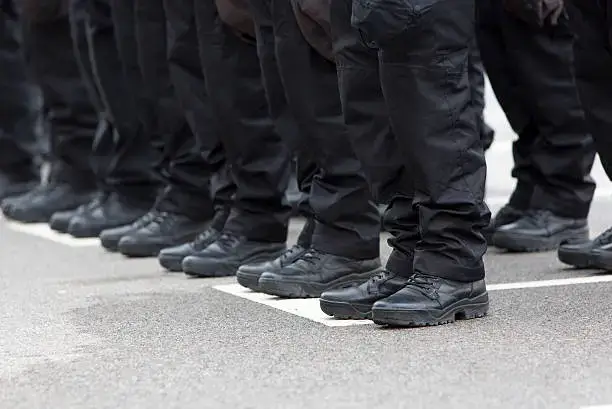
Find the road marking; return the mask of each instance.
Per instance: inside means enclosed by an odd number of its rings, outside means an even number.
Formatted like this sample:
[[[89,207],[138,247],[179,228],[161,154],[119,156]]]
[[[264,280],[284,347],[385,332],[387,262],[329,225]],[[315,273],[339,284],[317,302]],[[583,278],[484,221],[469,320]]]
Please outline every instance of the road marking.
[[[281,299],[277,297],[251,291],[238,284],[231,284],[229,285],[222,285],[213,287],[214,289],[242,298],[278,309],[279,310],[295,315],[332,327],[339,327],[370,324],[374,322],[367,320],[338,320],[328,316],[320,310],[318,298],[302,299]]]
[[[27,224],[8,221],[4,221],[10,229],[42,238],[58,243],[72,247],[81,247],[100,246],[100,240],[97,238],[75,238],[69,235],[56,232],[51,229],[48,224],[43,223]]]
[[[251,291],[238,284],[230,284],[212,287],[215,289],[226,293],[280,310],[291,314],[317,322],[330,327],[342,327],[358,325],[373,324],[371,320],[337,320],[328,316],[322,312],[319,306],[319,299],[315,298],[307,299],[282,299],[277,297]],[[596,276],[550,280],[509,283],[487,285],[488,291],[496,291],[553,287],[573,285],[612,282],[612,275],[600,275]],[[605,407],[601,409],[612,409]]]
[[[579,409],[612,409],[612,404],[608,405],[592,406],[588,406],[582,407]]]
[[[585,284],[612,282],[612,275],[606,275],[605,274],[593,276],[562,279],[548,280],[534,281],[510,283],[494,284],[486,286],[489,291],[511,290],[518,289],[522,289],[563,286]]]

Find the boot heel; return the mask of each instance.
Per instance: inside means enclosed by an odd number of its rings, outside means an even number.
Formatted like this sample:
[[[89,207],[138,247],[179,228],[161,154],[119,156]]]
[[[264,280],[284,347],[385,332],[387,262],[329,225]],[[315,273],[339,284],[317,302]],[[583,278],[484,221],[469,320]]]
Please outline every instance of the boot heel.
[[[478,318],[481,318],[487,315],[489,308],[488,294],[485,294],[473,300],[470,304],[465,306],[455,313],[455,318],[458,320],[466,320]]]

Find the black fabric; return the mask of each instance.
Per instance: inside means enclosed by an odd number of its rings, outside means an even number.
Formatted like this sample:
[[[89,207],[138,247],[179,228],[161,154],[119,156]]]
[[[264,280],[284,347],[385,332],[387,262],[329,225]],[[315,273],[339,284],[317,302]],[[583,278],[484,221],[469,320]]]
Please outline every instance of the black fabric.
[[[69,15],[74,50],[83,81],[88,90],[90,99],[97,112],[101,114],[105,111],[105,107],[101,97],[100,92],[96,84],[94,71],[87,34],[90,0],[73,0],[70,2]]]
[[[229,171],[236,188],[233,195],[232,210],[225,227],[227,231],[243,235],[252,240],[278,242],[286,241],[289,208],[282,203],[289,172],[289,154],[280,137],[275,131],[269,115],[255,47],[241,40],[230,28],[223,25],[218,17],[214,0],[165,0],[164,5],[169,24],[168,39],[171,75],[189,122],[196,134],[210,171],[218,174],[225,169]],[[233,189],[229,179],[221,173],[214,183],[215,200],[219,202],[219,194],[225,199]]]
[[[121,195],[122,200],[145,206],[153,203],[159,191],[160,182],[155,176],[154,168],[159,156],[154,150],[149,136],[145,131],[142,120],[143,116],[137,107],[137,98],[142,91],[135,51],[135,34],[130,29],[130,8],[125,14],[121,8],[117,15],[111,12],[111,5],[108,0],[90,0],[87,32],[92,58],[96,84],[103,102],[105,115],[113,127],[105,129],[102,122],[96,141],[95,150],[101,162],[100,167],[105,169],[105,184],[108,189]],[[113,16],[119,24],[126,24],[123,30],[116,34]],[[127,58],[124,64],[118,49],[121,44],[121,56]]]
[[[16,18],[0,10],[0,156],[0,172],[10,173],[27,177],[36,174],[36,159],[41,155],[44,145],[37,135],[36,129],[39,107],[38,94],[37,90],[27,77],[21,46],[21,33],[19,24]]]
[[[550,210],[558,215],[573,218],[587,217],[595,187],[590,175],[595,153],[594,143],[588,131],[583,109],[578,94],[573,66],[573,49],[574,38],[567,19],[564,15],[556,26],[533,27],[505,11],[501,2],[494,0],[477,1],[478,29],[478,39],[484,64],[497,97],[511,125],[519,137],[514,146],[515,167],[512,174],[517,180],[517,188],[510,201],[510,205],[518,209],[537,208]]]
[[[46,116],[49,123],[51,159],[52,163],[52,177],[58,181],[68,182],[78,189],[94,189],[96,180],[90,164],[92,146],[94,135],[97,125],[98,115],[91,103],[86,87],[83,83],[73,50],[73,46],[68,15],[55,20],[46,22],[33,22],[23,19],[24,44],[27,56],[26,60],[36,82],[41,88]]]
[[[65,18],[68,13],[68,11],[70,0],[16,0],[15,3],[16,8],[21,16],[31,22],[44,22],[53,21],[57,19]]]
[[[231,207],[236,190],[236,186],[231,176],[230,167],[225,154],[225,149],[213,124],[212,102],[209,97],[199,56],[199,48],[196,30],[193,0],[182,0],[169,3],[163,3],[167,21],[167,38],[168,56],[170,76],[175,92],[190,128],[196,137],[198,148],[203,159],[202,166],[202,175],[212,175],[211,182],[211,191],[215,208],[219,210]]]
[[[485,276],[482,260],[486,247],[481,231],[488,223],[490,214],[484,202],[485,163],[480,134],[482,128],[483,80],[474,46],[474,5],[468,0],[461,0],[457,3],[444,0],[435,1],[413,20],[407,17],[415,11],[414,2],[406,1],[401,5],[407,13],[386,14],[390,9],[382,4],[372,6],[365,4],[355,13],[350,0],[333,0],[331,16],[343,108],[354,146],[381,201],[389,203],[383,219],[386,230],[393,236],[389,242],[394,250],[386,267],[399,275],[408,276],[415,270],[458,281],[475,281]],[[397,22],[397,26],[387,27],[375,22],[378,11],[387,23]],[[380,54],[374,49],[367,47],[362,39],[381,46]]]
[[[590,131],[594,139],[603,166],[609,178],[612,178],[612,78],[610,74],[612,70],[612,3],[608,0],[596,1],[592,0],[584,1],[573,0],[567,4],[573,31],[577,34],[577,40],[575,44],[575,62],[577,82],[581,100],[586,114]]]
[[[390,204],[387,216],[404,232],[415,232],[413,212],[418,214],[419,239],[415,244],[412,236],[397,236],[392,245],[401,255],[414,252],[413,267],[415,271],[456,281],[477,281],[485,275],[482,257],[486,250],[486,242],[481,232],[489,223],[490,213],[484,202],[486,165],[479,133],[478,114],[472,99],[472,87],[467,73],[475,34],[474,0],[432,0],[424,3],[406,0],[390,21],[391,27],[383,27],[367,14],[357,16],[356,26],[361,27],[363,37],[380,46],[380,73],[382,87],[399,150],[412,180],[413,191],[401,187]],[[383,18],[390,9],[374,7],[374,11],[384,10]],[[407,12],[408,16],[402,16],[402,10]]]
[[[469,59],[468,71],[469,79],[472,89],[472,100],[478,116],[478,124],[480,136],[485,151],[489,149],[493,142],[495,133],[493,129],[489,127],[484,118],[485,98],[485,81],[484,68],[477,43],[476,38],[472,47]]]
[[[230,163],[233,179],[238,186],[232,211],[226,223],[225,229],[230,232],[238,232],[253,240],[286,241],[290,208],[282,203],[288,181],[290,157],[288,150],[275,129],[269,116],[256,47],[243,41],[228,27],[221,23],[213,0],[195,0],[195,7],[200,56],[205,74],[208,92],[213,102],[214,125],[219,133],[223,132],[223,140]]]
[[[98,114],[98,125],[94,137],[90,162],[91,168],[96,176],[99,190],[107,191],[106,180],[112,158],[104,148],[113,142],[113,129],[106,114],[106,108],[96,76],[92,62],[93,56],[88,34],[89,26],[89,15],[91,0],[74,0],[70,2],[69,14],[74,51],[82,79],[89,94],[90,100]]]
[[[167,188],[158,201],[157,206],[160,210],[181,213],[195,220],[211,219],[214,211],[210,190],[210,175],[207,171],[208,165],[201,153],[194,134],[188,124],[172,84],[167,56],[167,21],[162,0],[135,0],[135,24],[140,72],[142,76],[144,97],[146,104],[145,119],[149,124],[151,139],[161,156],[159,172]]]
[[[380,83],[377,51],[365,46],[358,32],[351,26],[352,0],[331,0],[331,19],[334,50],[336,58],[337,72],[344,117],[351,143],[358,157],[362,163],[372,191],[378,202],[387,204],[398,191],[398,186],[407,186],[401,189],[411,191],[411,181],[407,174],[406,168],[400,152],[397,148],[397,142],[391,130],[387,108],[384,100]]]
[[[291,3],[287,1],[263,0],[250,0],[256,25],[259,54],[272,115],[282,126],[287,122],[297,124],[294,130],[281,132],[290,147],[296,152],[300,169],[298,173],[298,183],[302,192],[308,194],[308,201],[315,223],[311,245],[315,248],[326,253],[357,259],[371,259],[379,256],[380,216],[372,200],[360,163],[354,155],[343,120],[335,65],[324,58],[307,43],[297,23]]]

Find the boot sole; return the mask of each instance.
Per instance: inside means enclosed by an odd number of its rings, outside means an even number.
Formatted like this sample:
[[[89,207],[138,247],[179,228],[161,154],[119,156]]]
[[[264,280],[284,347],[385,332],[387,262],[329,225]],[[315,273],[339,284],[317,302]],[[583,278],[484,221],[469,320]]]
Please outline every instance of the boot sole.
[[[358,304],[353,304],[346,302],[332,301],[320,299],[320,308],[326,315],[331,316],[337,319],[352,319],[357,320],[372,319],[372,305]]]
[[[102,231],[106,229],[106,228],[102,229],[96,229],[77,231],[68,231],[66,232],[75,238],[98,238]]]
[[[240,265],[253,264],[267,261],[278,257],[287,249],[283,248],[273,252],[258,253],[252,257],[242,261],[237,267],[235,264],[229,264],[210,266],[203,266],[198,261],[186,259],[182,264],[182,269],[185,274],[189,276],[203,278],[235,276]]]
[[[122,244],[120,241],[118,248],[120,253],[126,257],[135,258],[158,257],[159,253],[164,249],[182,245],[193,241],[196,237],[206,226],[204,225],[198,225],[197,229],[190,232],[185,232],[182,236],[174,237],[171,242],[163,243],[148,243],[144,242],[140,243]]]
[[[158,260],[160,264],[163,268],[169,272],[183,272],[182,263],[186,256],[159,256]]]
[[[434,326],[452,323],[458,320],[466,320],[485,317],[489,309],[489,304],[488,293],[484,293],[477,297],[470,299],[459,301],[441,312],[437,310],[410,310],[388,309],[381,309],[373,308],[372,320],[379,325],[402,327],[415,327]]]
[[[51,230],[61,233],[67,233],[69,226],[69,221],[65,222],[67,221],[57,222],[59,221],[53,222],[51,219],[49,222],[49,226]]]
[[[584,269],[591,268],[595,267],[595,260],[593,256],[589,253],[568,251],[563,249],[564,248],[559,248],[558,253],[558,259],[563,263],[574,267],[580,269]]]
[[[118,248],[118,252],[124,256],[128,258],[148,258],[157,257],[161,251],[165,248],[173,247],[174,243],[169,245],[137,245],[124,247],[120,246]]]
[[[493,236],[492,241],[494,246],[512,252],[543,252],[558,249],[560,245],[587,241],[589,237],[589,230],[587,226],[579,229],[572,229],[564,231],[555,236],[543,238],[535,237],[528,237],[521,235],[504,232],[496,232]]]
[[[47,215],[42,215],[39,217],[33,217],[27,218],[16,216],[10,213],[4,212],[4,217],[8,220],[14,222],[25,224],[32,224],[49,223],[49,222],[53,214]]]
[[[262,277],[258,282],[261,292],[271,295],[284,298],[317,298],[325,291],[350,287],[359,285],[368,280],[374,274],[380,271],[380,267],[367,272],[351,274],[328,283],[317,283],[298,281],[283,281]]]
[[[260,292],[261,290],[259,285],[259,281],[260,275],[255,275],[243,273],[242,274],[239,270],[236,274],[237,282],[242,286],[255,292]]]
[[[601,269],[607,271],[612,271],[612,257],[611,257],[607,255],[598,255],[593,257],[593,268]]]
[[[100,239],[101,245],[104,249],[110,252],[118,252],[118,245],[119,241],[117,240],[108,240]]]

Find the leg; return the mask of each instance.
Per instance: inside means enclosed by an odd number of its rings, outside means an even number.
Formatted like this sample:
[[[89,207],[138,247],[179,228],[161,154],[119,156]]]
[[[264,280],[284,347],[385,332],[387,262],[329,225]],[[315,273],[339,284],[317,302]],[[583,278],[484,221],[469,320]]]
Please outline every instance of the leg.
[[[170,77],[188,123],[197,140],[197,149],[204,160],[200,163],[205,174],[212,175],[210,182],[215,211],[215,215],[210,225],[191,243],[166,249],[160,252],[159,259],[161,265],[168,270],[178,272],[182,271],[182,262],[189,256],[193,256],[204,250],[218,238],[225,224],[229,210],[232,205],[236,189],[226,160],[225,149],[216,131],[212,125],[214,119],[211,102],[208,93],[199,56],[199,47],[196,30],[194,0],[165,0],[164,9],[167,21],[167,42]]]
[[[153,221],[146,226],[126,233],[117,245],[122,254],[130,256],[157,256],[162,249],[174,247],[193,241],[198,234],[206,228],[214,212],[209,188],[210,176],[192,132],[187,123],[171,82],[167,54],[166,17],[162,0],[147,1],[135,0],[135,24],[139,63],[147,105],[150,115],[151,140],[162,155],[160,174],[167,187],[158,198],[154,211],[158,212]]]
[[[413,275],[404,289],[373,305],[373,318],[376,323],[396,325],[432,325],[454,321],[456,317],[469,318],[483,316],[488,311],[488,297],[485,286],[483,256],[487,246],[482,233],[491,215],[484,202],[486,164],[477,124],[477,115],[472,102],[472,90],[468,75],[469,54],[474,40],[474,0],[438,0],[420,12],[416,23],[389,41],[381,40],[381,81],[392,124],[400,149],[413,176],[415,194],[412,207],[418,212],[420,237],[414,250]],[[393,243],[394,249],[401,250],[405,245],[400,238]],[[366,38],[382,38],[375,32],[366,33]],[[393,31],[393,27],[373,27],[388,33]]]
[[[413,183],[410,173],[406,167],[396,138],[391,129],[387,107],[383,97],[380,80],[378,52],[364,45],[357,31],[350,25],[353,2],[345,0],[333,0],[331,11],[332,31],[344,117],[355,152],[362,162],[372,190],[380,202],[389,204],[382,220],[386,229],[393,237],[389,242],[397,244],[388,260],[385,271],[356,288],[325,292],[321,298],[321,309],[328,314],[342,318],[371,318],[373,304],[401,289],[413,274],[414,249],[419,238],[417,213],[412,208],[413,193],[412,189]]]
[[[36,90],[29,82],[25,74],[25,65],[22,52],[19,24],[16,19],[0,11],[0,104],[3,108],[0,113],[0,200],[25,193],[36,185],[39,179],[35,163],[37,154],[37,137],[36,133],[37,105]]]
[[[83,83],[73,51],[69,24],[67,16],[49,21],[33,22],[24,17],[24,41],[28,57],[28,66],[41,88],[48,119],[51,145],[52,164],[50,183],[41,185],[25,195],[6,202],[3,210],[8,217],[24,222],[47,222],[55,212],[72,209],[89,201],[96,186],[95,177],[90,165],[90,159],[94,134],[97,123],[97,114],[91,103],[86,89]]]
[[[521,101],[520,83],[507,52],[506,43],[501,25],[504,10],[496,0],[484,0],[476,2],[477,29],[476,33],[481,56],[489,79],[496,96],[511,126],[518,136],[513,145],[514,168],[511,175],[518,180],[508,203],[497,214],[485,231],[488,242],[491,242],[492,236],[499,227],[512,223],[520,219],[529,208],[535,184],[535,171],[531,153],[531,148],[538,134],[538,129],[530,113]]]
[[[195,0],[195,8],[201,59],[205,75],[208,93],[212,101],[213,112],[216,118],[213,124],[217,132],[224,135],[223,143],[232,166],[233,178],[238,187],[233,211],[226,226],[227,230],[244,234],[254,240],[277,242],[286,240],[288,209],[281,204],[288,176],[289,152],[276,132],[269,117],[256,48],[242,41],[227,27],[219,21],[213,0]]]
[[[589,133],[577,89],[573,64],[574,56],[573,52],[574,36],[569,27],[568,19],[563,17],[557,26],[547,26],[541,29],[533,29],[507,13],[502,12],[501,28],[507,45],[508,63],[512,65],[520,84],[521,102],[529,111],[538,131],[529,151],[533,166],[534,190],[528,207],[534,211],[511,224],[501,227],[493,237],[493,245],[515,251],[551,250],[566,242],[580,242],[588,239],[587,217],[595,186],[590,175],[595,153],[593,141]]]
[[[99,168],[104,170],[100,173],[104,178],[103,195],[90,203],[86,210],[72,219],[68,228],[69,233],[77,237],[97,237],[104,230],[127,225],[139,220],[151,207],[158,192],[159,182],[154,179],[153,169],[155,157],[148,135],[143,132],[143,122],[135,97],[136,91],[131,89],[130,85],[137,85],[136,79],[127,80],[128,71],[119,56],[118,43],[129,49],[133,37],[121,38],[116,36],[116,28],[111,17],[116,16],[118,24],[126,24],[120,28],[129,32],[131,19],[129,10],[119,9],[117,16],[112,12],[110,4],[103,0],[92,0],[89,7],[87,36],[95,80],[103,103],[105,112],[112,123],[112,128],[107,127],[105,121],[100,123],[94,147]]]
[[[309,199],[315,221],[311,249],[297,260],[276,272],[265,272],[258,282],[264,292],[281,296],[319,296],[324,289],[351,283],[360,283],[366,279],[378,268],[379,216],[370,196],[361,168],[351,149],[345,149],[349,142],[347,130],[343,122],[339,97],[335,65],[324,59],[307,43],[297,23],[292,4],[284,1],[270,1],[276,60],[288,107],[298,125],[297,141],[288,140],[298,153],[299,157],[316,164],[317,170],[312,182]]]
[[[603,166],[608,176],[612,179],[612,145],[609,140],[612,132],[612,119],[609,114],[612,110],[612,79],[609,74],[612,67],[612,54],[609,33],[612,26],[606,18],[612,10],[605,10],[605,6],[598,2],[583,2],[573,1],[568,4],[568,9],[572,24],[572,28],[577,35],[577,41],[575,45],[575,64],[578,89],[587,119],[589,129],[594,139]],[[593,240],[582,245],[564,245],[559,250],[559,257],[562,262],[578,267],[612,269],[612,253],[608,249],[612,243],[612,229],[609,229]]]
[[[257,49],[270,116],[279,132],[297,158],[295,165],[298,190],[302,196],[299,206],[300,212],[308,219],[298,238],[296,245],[288,249],[274,260],[241,266],[237,273],[237,279],[240,284],[255,291],[260,291],[259,278],[266,272],[278,272],[284,267],[291,264],[300,258],[311,246],[314,227],[313,216],[313,210],[310,203],[310,194],[313,180],[318,170],[316,165],[310,156],[300,149],[300,130],[288,103],[280,73],[276,51],[274,27],[271,6],[271,2],[267,0],[254,0],[249,2],[254,20],[257,39]]]
[[[96,142],[99,155],[107,158],[105,180],[109,190],[118,194],[124,201],[137,203],[138,207],[149,208],[157,195],[159,184],[154,180],[153,169],[155,158],[148,136],[144,134],[136,104],[117,49],[117,43],[110,5],[107,0],[93,0],[90,8],[88,36],[95,77],[109,118],[113,126],[112,132],[106,133],[104,138]]]

